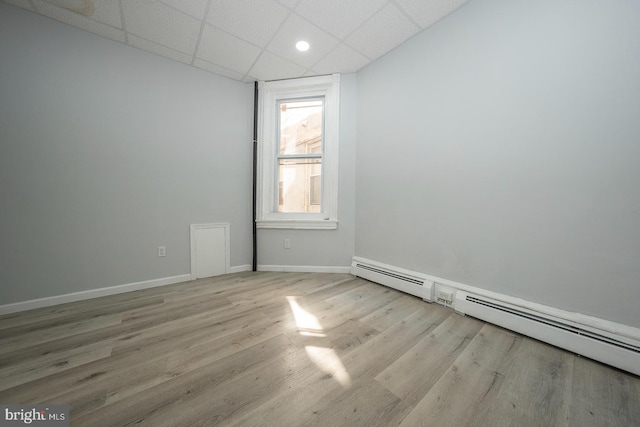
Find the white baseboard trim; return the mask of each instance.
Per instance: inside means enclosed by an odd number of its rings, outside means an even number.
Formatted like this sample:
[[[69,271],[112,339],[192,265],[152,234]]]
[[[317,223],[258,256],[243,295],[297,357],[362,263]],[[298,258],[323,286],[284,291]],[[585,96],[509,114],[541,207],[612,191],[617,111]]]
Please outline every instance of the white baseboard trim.
[[[183,282],[191,280],[191,274],[182,274],[180,275],[137,282],[71,293],[8,304],[0,306],[0,315],[8,314],[66,303],[73,302],[122,293],[162,286]]]
[[[298,272],[321,273],[350,273],[351,269],[349,266],[309,266],[287,265],[258,265],[258,271],[273,272]]]
[[[229,274],[244,272],[253,270],[252,269],[252,266],[248,264],[244,265],[242,265],[230,267],[229,270]]]

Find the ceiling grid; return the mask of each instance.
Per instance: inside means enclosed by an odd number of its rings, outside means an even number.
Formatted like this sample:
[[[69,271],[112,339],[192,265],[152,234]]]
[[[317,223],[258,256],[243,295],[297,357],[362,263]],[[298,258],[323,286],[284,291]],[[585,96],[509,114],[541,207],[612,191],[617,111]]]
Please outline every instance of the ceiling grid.
[[[446,16],[464,4],[465,0],[194,0],[1,0],[5,3],[26,9],[95,34],[230,78],[241,81],[272,80],[324,74],[354,72],[385,54],[412,36]],[[296,51],[295,45],[298,40],[306,40],[312,48],[305,52]]]

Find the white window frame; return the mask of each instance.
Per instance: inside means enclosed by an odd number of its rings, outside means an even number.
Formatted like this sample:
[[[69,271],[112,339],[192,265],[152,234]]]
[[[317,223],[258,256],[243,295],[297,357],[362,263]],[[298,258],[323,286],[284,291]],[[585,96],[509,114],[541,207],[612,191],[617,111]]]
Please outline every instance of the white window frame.
[[[338,171],[339,137],[340,74],[333,75],[267,82],[259,82],[258,151],[257,173],[258,181],[257,212],[256,224],[257,228],[311,229],[336,229],[338,225]],[[323,140],[321,213],[286,213],[277,211],[277,196],[278,180],[276,162],[276,155],[278,151],[277,130],[277,101],[312,97],[324,97],[324,123]]]

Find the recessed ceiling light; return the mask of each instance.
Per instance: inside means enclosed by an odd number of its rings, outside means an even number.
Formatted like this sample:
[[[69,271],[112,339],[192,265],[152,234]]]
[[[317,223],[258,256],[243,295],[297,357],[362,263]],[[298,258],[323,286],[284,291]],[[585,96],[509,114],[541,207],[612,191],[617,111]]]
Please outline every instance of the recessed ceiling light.
[[[310,46],[308,42],[304,41],[301,40],[296,43],[296,49],[302,52],[306,51],[308,50]]]

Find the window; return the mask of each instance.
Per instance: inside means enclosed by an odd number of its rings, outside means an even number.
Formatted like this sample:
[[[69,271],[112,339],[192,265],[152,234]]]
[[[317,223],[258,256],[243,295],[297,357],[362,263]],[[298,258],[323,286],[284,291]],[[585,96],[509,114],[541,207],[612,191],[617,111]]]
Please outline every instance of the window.
[[[259,111],[258,134],[259,153],[258,162],[258,205],[257,228],[280,228],[335,229],[338,223],[337,212],[339,114],[339,75],[335,75],[269,82],[259,82]]]

